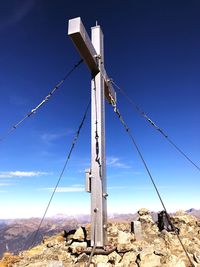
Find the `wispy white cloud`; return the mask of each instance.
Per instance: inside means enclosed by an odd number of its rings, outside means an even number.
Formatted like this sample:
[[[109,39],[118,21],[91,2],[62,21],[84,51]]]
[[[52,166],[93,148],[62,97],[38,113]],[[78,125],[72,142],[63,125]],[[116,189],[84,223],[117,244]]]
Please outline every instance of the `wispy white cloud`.
[[[120,168],[128,169],[132,167],[126,163],[123,162],[117,157],[110,156],[112,157],[107,157],[107,166],[113,167]]]
[[[4,172],[0,172],[0,178],[10,178],[25,177],[32,177],[45,175],[50,174],[50,173],[38,171],[2,171]]]
[[[77,184],[67,187],[58,187],[56,190],[57,193],[69,193],[80,192],[84,192],[85,190],[84,186],[82,185]],[[53,192],[54,188],[50,188],[52,187],[48,188],[43,188],[39,190],[44,190],[48,191]]]
[[[81,184],[73,184],[72,187],[83,187],[83,185]]]
[[[11,183],[0,183],[0,187],[9,186],[14,185]]]
[[[51,144],[55,141],[61,138],[68,136],[68,135],[73,133],[74,132],[70,129],[66,130],[65,131],[63,130],[59,132],[52,132],[42,133],[40,136],[41,140],[47,144]]]

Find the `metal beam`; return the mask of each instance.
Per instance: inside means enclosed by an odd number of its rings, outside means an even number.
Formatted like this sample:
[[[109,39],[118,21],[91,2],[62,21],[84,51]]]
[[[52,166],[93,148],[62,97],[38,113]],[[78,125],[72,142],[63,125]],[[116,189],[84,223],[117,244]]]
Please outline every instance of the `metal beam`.
[[[68,34],[71,38],[76,47],[92,74],[94,76],[100,71],[98,67],[97,61],[96,59],[97,53],[88,35],[82,22],[80,17],[69,20],[68,30]]]
[[[100,72],[98,65],[98,61],[97,57],[99,56],[94,47],[88,35],[82,22],[80,17],[69,20],[68,31],[68,35],[69,35],[81,56],[88,67],[93,76]],[[101,75],[103,76],[105,84],[105,96],[107,100],[112,105],[114,100],[116,104],[116,94],[114,89],[103,66],[101,70]]]
[[[93,79],[91,85],[91,102],[92,106],[91,127],[91,191],[91,218],[92,222],[91,233],[91,246],[104,247],[107,243],[107,203],[106,195],[107,197],[106,178],[106,166],[105,143],[105,92],[104,79],[100,71]],[[99,61],[99,67],[101,72],[103,66],[104,58],[103,35],[100,26],[95,26],[97,27],[92,27],[92,42],[96,50],[100,56]]]
[[[116,94],[112,86],[112,84],[104,68],[104,49],[103,34],[99,25],[92,28],[92,39],[91,41],[81,21],[80,17],[69,20],[68,34],[71,38],[84,61],[88,67],[92,75],[91,88],[91,168],[86,173],[86,188],[87,192],[91,192],[91,246],[104,247],[107,243],[107,197],[106,174],[106,164],[105,141],[105,97],[111,105],[116,105]]]

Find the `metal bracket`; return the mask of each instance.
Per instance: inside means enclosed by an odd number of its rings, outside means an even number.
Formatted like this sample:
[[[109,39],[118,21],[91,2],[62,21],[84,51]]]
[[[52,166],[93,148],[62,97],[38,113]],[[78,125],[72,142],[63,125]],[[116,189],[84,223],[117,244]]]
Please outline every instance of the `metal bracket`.
[[[91,178],[92,178],[91,174],[91,170],[90,169],[86,169],[85,172],[85,191],[89,193],[91,193]]]

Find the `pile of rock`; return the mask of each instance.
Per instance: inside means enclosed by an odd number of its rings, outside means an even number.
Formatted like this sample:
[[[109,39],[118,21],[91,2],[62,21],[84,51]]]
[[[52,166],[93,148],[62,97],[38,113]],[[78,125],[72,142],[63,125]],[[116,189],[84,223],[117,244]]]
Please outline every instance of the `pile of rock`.
[[[110,267],[114,266],[119,267],[187,267],[191,265],[183,250],[177,237],[175,232],[159,231],[157,225],[152,219],[150,212],[146,209],[142,209],[138,211],[138,218],[136,223],[137,231],[140,231],[139,225],[141,225],[141,232],[135,233],[131,232],[132,228],[130,223],[126,222],[122,223],[108,223],[108,246],[101,250],[96,249],[91,259],[90,267]],[[89,246],[90,225],[85,228],[81,227],[76,230],[51,237],[45,237],[42,244],[22,253],[18,256],[13,256],[13,262],[11,255],[6,254],[0,262],[0,267],[54,267],[86,267],[90,259],[91,249]],[[180,237],[185,247],[192,262],[194,267],[200,267],[200,222],[194,217],[183,212],[177,212],[171,219],[173,223],[180,231]]]

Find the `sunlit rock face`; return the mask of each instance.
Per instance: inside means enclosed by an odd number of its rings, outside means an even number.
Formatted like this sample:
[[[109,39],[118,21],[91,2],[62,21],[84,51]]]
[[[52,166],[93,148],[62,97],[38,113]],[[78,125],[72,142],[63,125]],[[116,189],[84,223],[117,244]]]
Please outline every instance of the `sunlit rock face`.
[[[132,232],[132,226],[131,222],[122,220],[109,222],[107,231],[108,235],[108,245],[104,248],[97,248],[93,252],[89,241],[90,229],[89,223],[84,227],[79,226],[73,231],[63,231],[56,235],[49,237],[45,236],[41,244],[30,249],[22,252],[15,256],[8,252],[6,252],[0,262],[0,267],[69,267],[73,266],[84,267],[90,262],[90,267],[94,266],[101,267],[110,267],[114,266],[119,267],[187,267],[191,265],[177,237],[176,232],[164,230],[160,231],[157,222],[154,221],[150,212],[146,209],[140,209],[136,219],[137,231],[142,231],[139,233]],[[182,211],[180,211],[171,216],[171,220],[173,224],[179,231],[179,236],[187,252],[191,262],[196,267],[200,267],[200,222],[197,218]],[[136,237],[136,234],[140,236],[139,241]],[[91,252],[95,253],[90,258]]]

